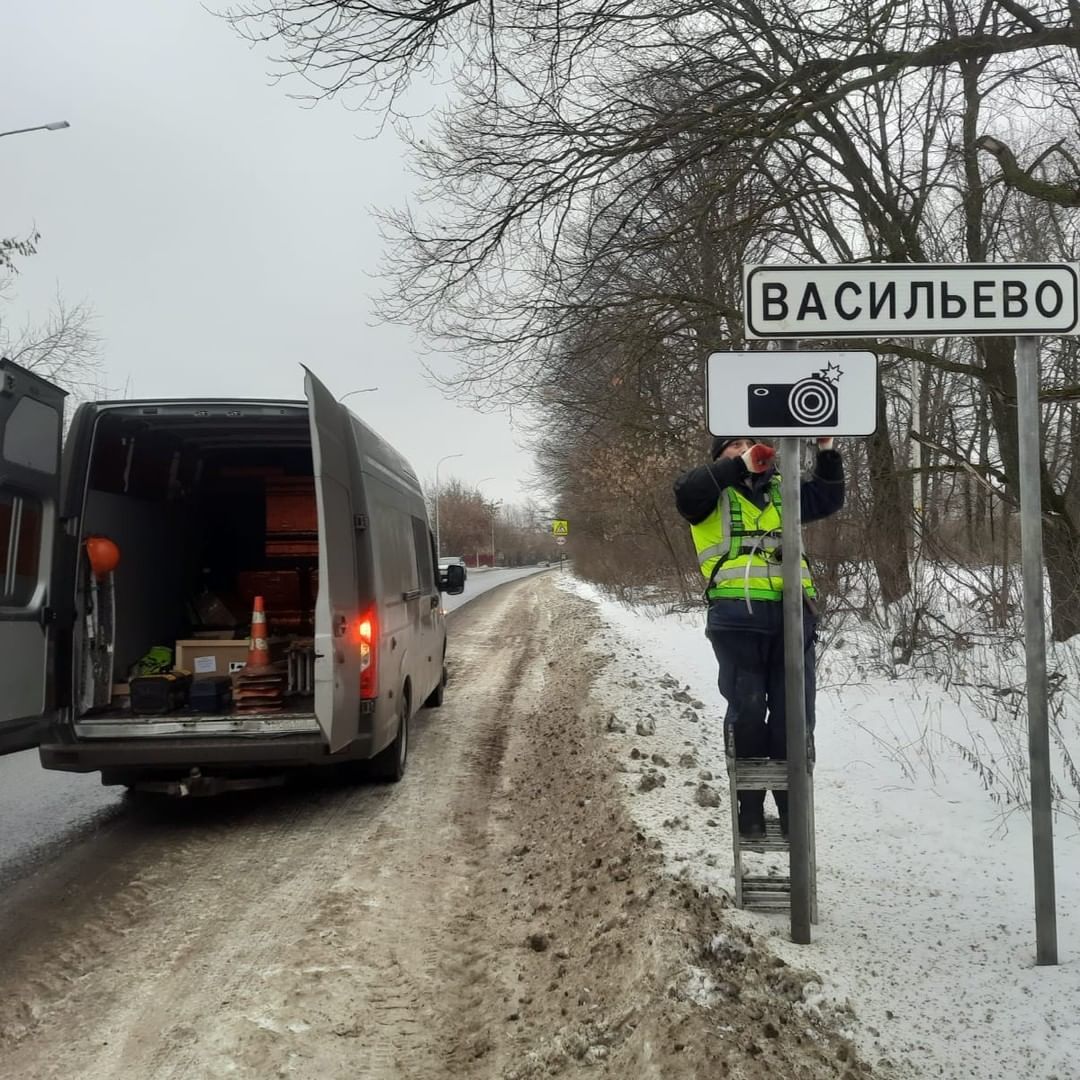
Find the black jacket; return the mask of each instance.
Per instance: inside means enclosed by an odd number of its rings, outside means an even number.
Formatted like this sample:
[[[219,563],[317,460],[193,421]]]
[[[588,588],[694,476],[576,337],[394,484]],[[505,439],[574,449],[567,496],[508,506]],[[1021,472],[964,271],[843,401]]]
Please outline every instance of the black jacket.
[[[674,485],[675,501],[680,514],[691,524],[701,523],[713,512],[725,489],[735,484],[742,484],[742,493],[762,509],[766,506],[765,497],[774,470],[752,475],[740,457],[724,458],[688,471],[677,478]],[[802,520],[804,524],[825,518],[841,508],[844,501],[844,473],[841,455],[837,450],[819,450],[813,474],[803,478],[800,487]],[[740,599],[719,599],[710,602],[706,633],[729,631],[752,631],[777,634],[782,631],[782,604],[769,601],[747,603]],[[805,609],[804,639],[809,649],[814,639],[815,617]],[[751,484],[747,486],[743,481],[752,476]]]
[[[675,501],[679,512],[691,525],[701,523],[713,512],[724,489],[735,484],[742,484],[741,492],[762,509],[766,504],[764,497],[773,471],[751,475],[741,457],[719,459],[709,464],[689,470],[677,478],[674,485]],[[801,481],[801,511],[804,524],[825,518],[840,509],[844,501],[844,474],[841,454],[835,450],[819,450],[813,474]],[[750,488],[743,483],[746,478],[754,475]]]

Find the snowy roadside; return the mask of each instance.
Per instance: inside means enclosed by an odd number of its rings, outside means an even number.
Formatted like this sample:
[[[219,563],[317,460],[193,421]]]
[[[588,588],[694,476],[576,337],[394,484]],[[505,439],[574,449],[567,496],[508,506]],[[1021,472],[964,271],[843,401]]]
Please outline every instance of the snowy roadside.
[[[821,1005],[850,1016],[849,1034],[871,1065],[890,1063],[900,1075],[995,1080],[1061,1080],[1080,1075],[1080,920],[1070,901],[1080,891],[1080,836],[1074,822],[1060,817],[1055,823],[1060,967],[1035,968],[1029,819],[1020,813],[1003,816],[955,745],[968,743],[969,716],[939,688],[928,682],[848,679],[850,643],[825,664],[818,701],[816,800],[820,921],[808,948],[789,943],[787,918],[732,911],[733,922],[766,936],[779,956],[821,975]],[[732,891],[730,823],[719,697],[712,654],[702,632],[703,614],[657,615],[624,607],[568,574],[557,583],[596,604],[605,627],[596,641],[608,661],[597,681],[597,699],[610,714],[609,737],[638,827],[662,841],[670,872],[712,889]]]

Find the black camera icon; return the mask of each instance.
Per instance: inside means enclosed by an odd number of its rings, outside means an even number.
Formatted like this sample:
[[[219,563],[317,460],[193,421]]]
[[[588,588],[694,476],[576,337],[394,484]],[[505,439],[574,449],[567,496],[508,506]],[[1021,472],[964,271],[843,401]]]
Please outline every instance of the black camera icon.
[[[838,422],[838,399],[835,384],[815,374],[793,383],[769,384],[751,384],[748,388],[748,421],[751,428],[786,427],[835,427]]]

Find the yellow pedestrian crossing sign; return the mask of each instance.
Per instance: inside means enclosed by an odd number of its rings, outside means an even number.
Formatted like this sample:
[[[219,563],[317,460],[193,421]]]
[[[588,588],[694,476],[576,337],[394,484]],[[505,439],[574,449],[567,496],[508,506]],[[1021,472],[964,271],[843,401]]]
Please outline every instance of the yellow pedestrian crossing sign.
[[[567,520],[557,519],[552,521],[552,534],[555,536],[568,536],[569,530],[569,523]]]

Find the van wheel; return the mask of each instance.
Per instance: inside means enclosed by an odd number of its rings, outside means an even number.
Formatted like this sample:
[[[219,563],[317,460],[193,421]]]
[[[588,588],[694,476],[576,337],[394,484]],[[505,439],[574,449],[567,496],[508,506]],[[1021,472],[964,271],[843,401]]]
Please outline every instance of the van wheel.
[[[424,704],[425,708],[438,708],[443,704],[445,688],[448,680],[448,672],[444,665],[439,683],[426,700]]]
[[[408,701],[403,696],[401,706],[399,706],[399,720],[397,733],[393,741],[382,751],[372,759],[372,770],[376,779],[395,784],[402,779],[405,773],[407,761],[409,736],[408,711]]]

